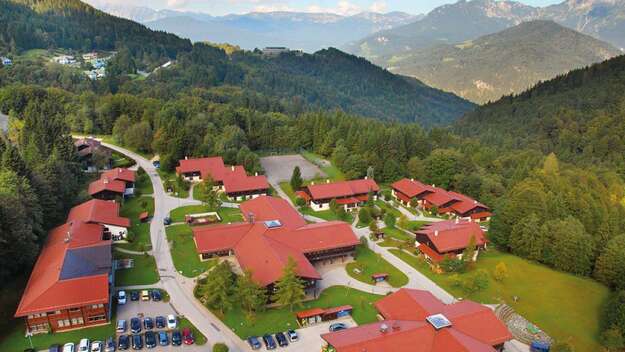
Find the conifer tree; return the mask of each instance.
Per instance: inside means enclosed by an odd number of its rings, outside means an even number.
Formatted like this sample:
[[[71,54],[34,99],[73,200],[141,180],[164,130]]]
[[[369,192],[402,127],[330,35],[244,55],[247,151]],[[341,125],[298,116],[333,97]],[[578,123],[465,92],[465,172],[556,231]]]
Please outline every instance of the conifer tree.
[[[297,275],[297,264],[293,258],[289,257],[287,265],[284,268],[282,278],[275,284],[275,292],[272,298],[276,303],[282,306],[288,306],[292,312],[294,305],[300,305],[305,296],[304,284],[301,279]]]

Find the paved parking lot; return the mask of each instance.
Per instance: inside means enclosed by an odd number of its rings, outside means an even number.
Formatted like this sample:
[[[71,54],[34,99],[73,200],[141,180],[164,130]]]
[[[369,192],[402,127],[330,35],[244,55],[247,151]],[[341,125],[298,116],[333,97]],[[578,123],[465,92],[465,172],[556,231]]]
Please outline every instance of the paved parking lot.
[[[289,181],[292,175],[293,169],[299,165],[303,180],[304,179],[310,179],[318,176],[321,177],[326,177],[325,173],[315,165],[308,161],[298,153],[294,155],[288,155],[264,157],[260,159],[261,165],[265,169],[266,175],[270,183],[275,184],[285,181]]]
[[[279,351],[296,352],[316,352],[321,351],[321,349],[325,344],[324,340],[319,336],[329,332],[329,326],[334,323],[341,322],[345,324],[349,327],[354,327],[358,325],[349,317],[339,319],[318,324],[302,329],[298,329],[297,331],[300,340],[294,343],[290,343],[288,347],[284,348],[278,348]],[[264,346],[263,348],[260,350],[264,350]]]

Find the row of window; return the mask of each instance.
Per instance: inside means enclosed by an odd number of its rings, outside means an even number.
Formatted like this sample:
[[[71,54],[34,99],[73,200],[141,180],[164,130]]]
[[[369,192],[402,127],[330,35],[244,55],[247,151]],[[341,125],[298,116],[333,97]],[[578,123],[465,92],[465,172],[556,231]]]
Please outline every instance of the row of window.
[[[57,323],[58,327],[60,328],[78,325],[83,325],[85,320],[81,317],[75,317],[77,318],[58,320]],[[94,316],[88,317],[88,321],[91,322],[106,320],[106,316],[104,315],[98,315]]]
[[[51,315],[56,315],[61,314],[61,310],[55,310],[57,311],[52,311],[44,313],[37,313],[29,315],[28,316],[29,319],[44,317]],[[91,309],[99,309],[104,308],[104,304],[94,304],[96,305],[91,305]],[[69,312],[71,313],[80,312],[81,308],[79,307],[77,308],[69,308]]]
[[[49,324],[47,323],[42,323],[38,324],[35,324],[30,326],[30,330],[33,332],[49,331]]]

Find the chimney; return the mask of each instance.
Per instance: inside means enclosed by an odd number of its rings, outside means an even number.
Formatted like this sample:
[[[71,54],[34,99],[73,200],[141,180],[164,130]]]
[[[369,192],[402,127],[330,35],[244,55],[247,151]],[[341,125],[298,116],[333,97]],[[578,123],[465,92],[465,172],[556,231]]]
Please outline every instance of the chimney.
[[[400,326],[396,321],[394,322],[392,327],[393,331],[398,331],[400,330]]]
[[[64,243],[69,243],[71,241],[72,235],[70,230],[68,230],[64,239]]]
[[[248,215],[248,220],[250,224],[254,224],[255,222],[255,216],[253,212],[249,212]]]
[[[388,332],[388,328],[387,324],[384,323],[380,325],[379,329],[381,333],[385,333]]]
[[[432,187],[436,187],[435,184],[432,184]]]
[[[413,178],[411,178],[410,181],[414,182],[416,180]]]
[[[258,176],[258,172],[255,172],[255,176]]]
[[[478,203],[477,200],[474,200],[474,204],[477,204]]]
[[[231,167],[232,172],[233,171],[235,171],[235,167],[233,164]]]
[[[439,231],[437,230],[434,231],[434,236],[437,237],[439,233]]]
[[[185,160],[188,160],[188,156],[185,156]]]
[[[367,180],[368,178],[368,176],[365,176],[364,179]]]
[[[108,184],[109,182],[108,178],[104,178],[103,180],[103,184]]]
[[[455,221],[456,224],[459,224],[459,218],[456,218]]]
[[[311,185],[314,185],[316,183],[313,181],[312,180]]]
[[[329,178],[328,180],[327,178],[326,183],[328,183],[329,185],[330,181]]]

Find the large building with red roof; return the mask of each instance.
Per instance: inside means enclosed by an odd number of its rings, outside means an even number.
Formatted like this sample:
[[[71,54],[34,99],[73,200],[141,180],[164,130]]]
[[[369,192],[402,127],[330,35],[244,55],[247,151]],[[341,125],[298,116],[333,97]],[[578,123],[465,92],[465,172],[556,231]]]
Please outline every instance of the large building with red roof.
[[[198,253],[203,261],[218,256],[234,255],[242,269],[250,270],[255,282],[270,289],[279,280],[290,257],[297,263],[297,275],[306,282],[308,287],[312,287],[321,277],[315,268],[313,263],[329,260],[340,260],[352,255],[359,242],[349,224],[337,221],[309,224],[304,219],[296,210],[283,199],[266,196],[262,196],[242,203],[240,207],[246,222],[213,226],[193,227],[193,233]]]
[[[180,160],[179,165],[176,169],[176,173],[188,181],[193,182],[199,182],[203,180],[210,179],[214,182],[218,190],[225,192],[228,197],[238,201],[249,199],[268,194],[270,187],[266,177],[262,175],[248,176],[243,166],[225,166],[222,157],[208,157],[206,158],[196,158]]]
[[[112,200],[121,197],[130,196],[134,194],[135,172],[131,170],[123,168],[114,168],[103,173],[99,179],[91,182],[88,188],[88,192],[91,197],[104,200]]]
[[[476,221],[488,221],[492,215],[489,208],[485,205],[468,196],[452,191],[447,191],[438,187],[427,185],[413,179],[407,179],[405,178],[392,184],[392,196],[399,202],[408,207],[414,199],[417,206],[423,209],[431,210],[436,209],[438,214],[449,214],[464,219]]]
[[[99,224],[104,226],[104,231],[115,241],[122,240],[127,237],[128,229],[131,225],[130,219],[119,216],[120,206],[118,202],[95,199],[93,199],[73,207],[68,214],[67,222],[80,221],[95,224]]]
[[[476,247],[474,258],[471,260],[476,260],[480,250],[485,248],[487,244],[487,240],[481,227],[475,222],[464,220],[457,219],[432,223],[427,225],[415,232],[417,247],[421,252],[432,264],[436,264],[447,258],[461,258],[463,252],[469,245],[473,239]]]
[[[111,151],[101,145],[101,142],[93,138],[81,138],[74,140],[74,145],[76,149],[79,160],[84,163],[88,170],[93,171],[98,171],[94,162],[94,156],[99,156],[109,164],[111,157]]]
[[[298,192],[298,196],[304,198],[314,211],[330,210],[330,201],[335,200],[337,205],[344,206],[346,210],[351,210],[357,208],[368,200],[370,194],[372,194],[374,200],[376,200],[380,189],[375,180],[366,178],[357,180],[330,182],[317,184],[313,183],[305,187],[303,191]]]
[[[102,225],[85,223],[80,221],[72,221],[51,230],[34,267],[14,317],[24,317],[28,330],[32,333],[44,333],[69,330],[108,323],[110,319],[110,305],[113,277],[110,235],[106,234]]]
[[[400,290],[377,301],[374,305],[384,319],[378,322],[327,334],[321,336],[328,344],[331,351],[340,352],[385,351],[402,352],[493,352],[502,351],[504,343],[514,338],[505,325],[498,319],[490,308],[468,300],[445,305],[428,291],[409,289]]]

